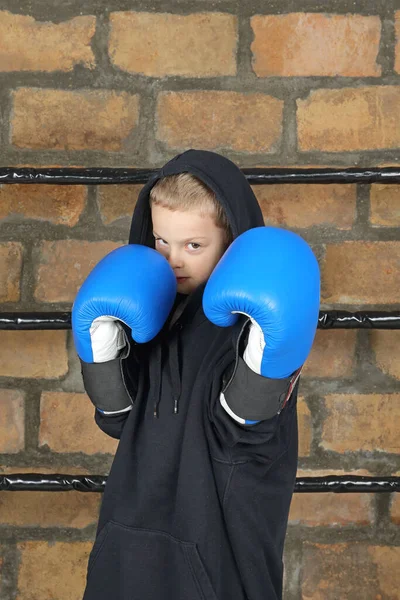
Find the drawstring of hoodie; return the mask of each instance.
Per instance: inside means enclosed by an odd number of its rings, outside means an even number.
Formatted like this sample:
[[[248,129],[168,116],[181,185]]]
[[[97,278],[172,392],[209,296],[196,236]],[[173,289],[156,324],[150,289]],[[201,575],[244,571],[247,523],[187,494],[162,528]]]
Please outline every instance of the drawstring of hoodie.
[[[154,402],[154,417],[158,419],[158,406],[161,398],[161,387],[162,365],[162,347],[161,343],[155,346],[155,354],[154,358],[150,356],[150,386],[153,381],[156,387],[153,394]]]
[[[179,361],[180,345],[181,340],[179,331],[182,329],[182,324],[176,323],[173,327],[174,332],[169,342],[169,368],[171,380],[173,396],[173,411],[176,415],[179,411],[179,402],[181,394],[181,378]],[[153,410],[154,418],[159,418],[159,405],[161,398],[162,363],[163,359],[163,346],[161,341],[155,347],[155,355],[150,361],[150,383],[154,382],[153,405]]]
[[[180,347],[180,342],[181,340],[179,331],[182,327],[181,323],[175,325],[175,334],[171,342],[170,349],[170,361],[169,361],[172,385],[173,394],[174,400],[174,414],[177,414],[179,411],[179,401],[181,394],[181,377],[179,365]]]

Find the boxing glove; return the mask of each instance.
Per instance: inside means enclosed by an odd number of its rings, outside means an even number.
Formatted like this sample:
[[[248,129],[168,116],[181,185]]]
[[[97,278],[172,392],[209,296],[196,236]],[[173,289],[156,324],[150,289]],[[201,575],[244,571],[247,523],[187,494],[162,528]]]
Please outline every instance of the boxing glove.
[[[293,374],[297,377],[312,347],[318,323],[320,296],[320,278],[318,262],[312,250],[305,240],[295,233],[281,228],[271,227],[258,227],[242,233],[229,247],[213,271],[206,285],[203,296],[203,309],[208,319],[218,326],[226,327],[234,325],[241,314],[247,316],[246,325],[242,329],[248,336],[243,355],[244,362],[252,371],[262,377],[276,380],[284,379],[293,384]],[[279,401],[273,402],[274,408],[265,407],[265,412],[260,406],[251,412],[270,416],[282,408],[282,399],[286,402],[287,398],[278,382],[274,384],[280,390]],[[243,365],[237,357],[236,369],[240,367],[242,372],[242,381],[250,375],[243,373]]]
[[[177,284],[175,275],[167,260],[158,252],[146,246],[130,244],[116,249],[104,257],[92,270],[79,290],[72,307],[72,328],[74,341],[77,353],[81,361],[82,370],[86,391],[98,410],[106,414],[115,414],[132,409],[132,394],[128,393],[126,365],[121,363],[129,355],[131,344],[130,336],[137,343],[149,342],[160,331],[168,316],[175,300]]]

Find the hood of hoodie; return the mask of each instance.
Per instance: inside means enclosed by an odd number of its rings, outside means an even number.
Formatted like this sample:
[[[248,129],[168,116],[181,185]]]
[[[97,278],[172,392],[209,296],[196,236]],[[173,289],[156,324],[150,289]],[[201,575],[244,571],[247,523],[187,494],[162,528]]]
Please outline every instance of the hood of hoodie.
[[[149,201],[150,190],[160,178],[179,173],[188,172],[199,178],[206,185],[213,190],[226,213],[234,239],[249,229],[264,225],[262,212],[252,189],[241,170],[232,161],[221,155],[210,151],[190,149],[176,156],[162,167],[155,175],[151,177],[141,190],[133,215],[129,238],[129,244],[141,244],[154,248],[154,239],[152,233],[152,225]]]
[[[237,165],[222,155],[210,151],[190,149],[173,158],[151,177],[141,190],[134,210],[128,243],[144,245],[155,248],[149,198],[150,191],[160,178],[170,175],[188,172],[192,174],[213,190],[226,213],[234,240],[247,230],[264,225],[263,215],[254,193],[246,178]],[[178,303],[184,300],[183,320],[187,322],[205,318],[202,308],[202,298],[206,281],[187,297],[178,293],[175,303],[168,320],[173,314]],[[169,368],[172,374],[174,393],[174,412],[178,412],[178,406],[181,384],[179,366],[180,341],[178,327],[177,334],[169,341]],[[158,336],[154,339],[155,347],[154,354],[150,360],[150,369],[152,377],[159,382],[154,397],[154,416],[159,416],[157,411],[160,398],[160,386],[163,357],[162,344],[157,344]]]

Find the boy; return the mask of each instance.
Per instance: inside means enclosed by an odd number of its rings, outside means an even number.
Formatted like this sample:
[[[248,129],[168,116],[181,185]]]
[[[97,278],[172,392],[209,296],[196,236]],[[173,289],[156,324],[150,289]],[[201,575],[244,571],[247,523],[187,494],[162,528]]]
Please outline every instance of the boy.
[[[299,374],[312,344],[318,321],[319,293],[318,265],[310,249],[297,235],[273,228],[265,228],[260,207],[245,177],[233,162],[211,151],[189,150],[173,158],[142,188],[132,219],[129,246],[113,251],[93,270],[79,292],[73,308],[73,330],[86,390],[95,406],[95,422],[107,434],[120,440],[104,492],[96,539],[89,560],[85,600],[274,600],[282,597],[282,555],[288,515],[297,469],[297,428],[296,405]],[[270,275],[263,275],[267,264]]]

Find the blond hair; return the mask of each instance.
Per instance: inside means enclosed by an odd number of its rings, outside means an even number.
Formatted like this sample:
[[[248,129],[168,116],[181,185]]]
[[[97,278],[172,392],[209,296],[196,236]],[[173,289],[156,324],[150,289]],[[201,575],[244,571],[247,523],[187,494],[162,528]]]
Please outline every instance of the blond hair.
[[[154,204],[158,205],[173,211],[179,210],[184,211],[195,210],[203,216],[211,216],[215,224],[218,228],[222,229],[225,235],[225,240],[227,247],[233,240],[232,232],[225,211],[212,190],[197,177],[187,172],[171,175],[163,177],[156,182],[150,192],[150,207]]]

